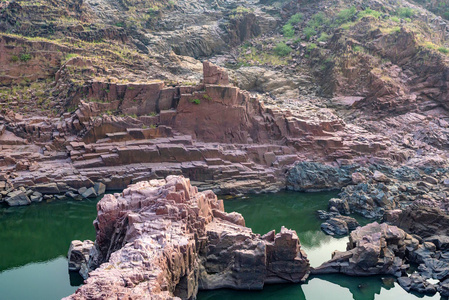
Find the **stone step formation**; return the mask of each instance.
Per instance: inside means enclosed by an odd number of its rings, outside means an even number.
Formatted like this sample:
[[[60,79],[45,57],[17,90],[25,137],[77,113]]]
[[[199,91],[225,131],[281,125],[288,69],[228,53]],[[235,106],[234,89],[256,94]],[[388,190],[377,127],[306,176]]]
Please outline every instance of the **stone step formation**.
[[[115,85],[97,82],[76,92],[72,99],[73,103],[79,103],[78,110],[53,124],[50,120],[39,120],[30,127],[27,121],[13,123],[12,132],[18,132],[21,128],[38,140],[30,145],[25,141],[16,145],[2,144],[8,193],[23,185],[32,191],[38,177],[40,182],[56,182],[61,192],[75,191],[82,186],[89,188],[96,182],[102,182],[110,190],[123,189],[130,183],[145,179],[162,178],[170,174],[181,174],[198,183],[201,189],[212,188],[215,192],[226,193],[259,192],[278,191],[285,186],[285,173],[296,161],[308,158],[313,153],[319,153],[328,159],[343,158],[347,159],[365,152],[383,152],[382,139],[376,136],[357,144],[354,140],[345,141],[345,124],[331,115],[329,120],[315,119],[266,105],[246,92],[230,85],[224,70],[205,61],[203,65],[204,78],[202,83],[196,86],[164,87],[164,83]],[[37,146],[37,141],[49,138],[61,139],[61,149],[55,149],[53,145]],[[137,118],[102,115],[111,109],[119,110],[126,114],[135,113]],[[84,102],[87,98],[99,100],[94,102]]]

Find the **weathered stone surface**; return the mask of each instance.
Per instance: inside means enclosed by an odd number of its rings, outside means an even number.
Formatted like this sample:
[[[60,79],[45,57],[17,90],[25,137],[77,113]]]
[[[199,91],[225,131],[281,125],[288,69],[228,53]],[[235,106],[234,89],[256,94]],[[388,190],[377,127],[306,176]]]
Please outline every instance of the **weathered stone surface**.
[[[408,232],[416,234],[424,238],[430,237],[436,235],[449,236],[449,215],[437,207],[430,207],[417,204],[418,205],[411,205],[401,212],[395,211],[395,218],[388,218],[392,221],[391,223],[402,228]]]
[[[43,194],[59,194],[60,192],[60,191],[57,184],[53,182],[54,183],[50,183],[35,185],[33,188],[33,190]]]
[[[82,194],[81,192],[81,196],[84,198],[94,198],[98,196],[94,188],[95,187],[93,187],[86,189]]]
[[[159,299],[178,297],[183,299],[194,298],[199,288],[211,289],[225,287],[240,289],[261,289],[265,283],[288,282],[303,282],[309,274],[309,264],[295,232],[284,228],[277,234],[273,231],[262,237],[243,226],[244,219],[237,213],[228,214],[224,212],[222,200],[218,200],[212,191],[198,192],[196,187],[191,186],[189,180],[179,176],[169,176],[164,180],[154,180],[141,182],[131,185],[120,194],[107,195],[97,204],[98,216],[94,223],[97,231],[95,246],[90,253],[88,268],[97,268],[90,273],[85,285],[67,299],[105,299],[119,294],[138,299],[152,298]]]
[[[382,183],[362,183],[355,185],[351,185],[344,187],[339,195],[339,197],[347,202],[352,211],[359,213],[368,218],[378,218],[382,217],[385,211],[394,209],[398,207],[398,199],[394,197],[389,187]]]
[[[336,215],[338,216],[331,217],[325,222],[321,224],[321,228],[326,234],[331,235],[343,236],[348,234],[359,226],[359,223],[354,218],[346,216]]]
[[[207,61],[203,62],[203,68],[204,84],[226,85],[228,85],[229,84],[229,80],[227,72],[223,70],[223,69],[219,67],[214,65]]]
[[[104,194],[106,190],[106,186],[102,183],[101,182],[97,182],[97,184],[96,182],[94,186],[95,194],[98,196],[100,196]]]
[[[411,292],[411,291],[420,293],[422,294],[433,295],[437,292],[437,288],[436,286],[432,284],[427,282],[425,278],[416,273],[412,273],[409,277],[402,277],[398,278],[398,282],[407,292]]]
[[[329,200],[328,207],[329,211],[330,209],[334,208],[341,214],[342,214],[346,215],[350,213],[350,208],[347,201],[342,199],[336,198],[332,198]]]
[[[84,242],[77,240],[71,241],[70,247],[68,253],[68,267],[69,271],[74,271],[79,272],[84,279],[87,279],[89,270],[88,267],[89,256],[90,252],[94,246],[94,244],[92,241],[86,240]]]
[[[344,252],[335,251],[331,260],[312,270],[312,274],[317,274],[340,273],[356,276],[362,276],[380,274],[387,274],[399,276],[404,272],[407,267],[404,263],[405,251],[405,241],[412,238],[402,230],[394,226],[390,226],[384,223],[380,224],[374,222],[363,227],[359,227],[350,234],[350,240],[348,244],[348,251]]]
[[[294,168],[290,169],[287,178],[287,188],[291,190],[300,191],[310,191],[327,190],[340,188],[351,183],[351,174],[348,169],[337,168],[326,165],[313,162],[300,162],[294,166]]]
[[[5,200],[8,205],[11,206],[20,206],[27,205],[31,203],[31,201],[27,195],[22,191],[21,190],[17,190],[8,194]]]

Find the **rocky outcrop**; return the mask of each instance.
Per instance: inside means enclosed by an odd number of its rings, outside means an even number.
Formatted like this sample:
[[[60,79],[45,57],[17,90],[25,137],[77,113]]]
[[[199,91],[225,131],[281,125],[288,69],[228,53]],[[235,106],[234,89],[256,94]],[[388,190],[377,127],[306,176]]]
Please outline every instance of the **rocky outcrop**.
[[[436,235],[440,235],[449,236],[449,217],[446,212],[437,207],[433,207],[417,204],[411,205],[404,210],[393,210],[387,212],[384,218],[387,222],[402,228],[408,232],[416,234],[424,238],[430,237]]]
[[[104,299],[118,294],[136,299],[148,298],[165,299],[176,297],[187,299],[195,298],[198,289],[232,288],[237,289],[261,289],[265,283],[292,282],[303,282],[309,274],[309,264],[295,232],[284,228],[277,234],[272,231],[263,236],[252,233],[251,229],[244,227],[244,221],[241,215],[234,213],[224,213],[223,204],[211,191],[198,192],[197,188],[191,185],[189,180],[178,176],[169,176],[164,180],[145,181],[129,186],[122,194],[106,195],[97,205],[98,215],[94,224],[97,231],[95,246],[90,252],[88,267],[96,269],[90,273],[86,283],[67,299]],[[75,257],[71,265],[78,266],[79,259]],[[75,242],[71,257],[75,256],[75,246],[81,244]]]
[[[398,278],[398,282],[402,288],[403,287],[407,292],[415,292],[423,294],[434,295],[437,291],[437,287],[433,284],[429,283],[426,279],[419,275],[419,274],[414,273],[408,277],[402,277]]]
[[[313,191],[337,189],[342,187],[351,183],[351,173],[350,168],[339,168],[313,162],[300,162],[290,169],[287,178],[287,189],[298,191]]]
[[[76,241],[72,241],[68,253],[68,259],[69,263],[68,267],[69,271],[78,272],[84,279],[88,279],[89,267],[88,269],[89,256],[94,246],[93,242],[88,240],[84,241],[74,240]]]
[[[337,236],[344,236],[348,234],[352,231],[359,227],[359,223],[354,218],[346,216],[337,215],[337,216],[329,218],[327,221],[321,224],[321,229],[327,234],[332,236],[336,235]]]
[[[404,262],[407,246],[413,247],[413,238],[402,230],[394,226],[390,226],[384,223],[380,224],[376,222],[358,228],[350,233],[350,240],[347,247],[348,251],[344,252],[335,251],[332,256],[331,260],[312,270],[312,274],[319,274],[340,273],[355,276],[363,276],[381,274],[386,274],[400,276],[405,272],[408,267]]]

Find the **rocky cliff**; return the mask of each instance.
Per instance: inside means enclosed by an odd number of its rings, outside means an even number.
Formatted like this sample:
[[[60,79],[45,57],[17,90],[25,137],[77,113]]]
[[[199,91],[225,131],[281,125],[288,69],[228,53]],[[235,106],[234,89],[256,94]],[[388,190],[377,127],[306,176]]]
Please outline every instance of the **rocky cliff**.
[[[232,288],[237,289],[261,289],[265,283],[304,282],[309,275],[309,264],[295,231],[284,228],[276,234],[274,230],[262,236],[252,233],[250,228],[245,227],[245,222],[241,214],[224,212],[223,203],[212,191],[198,192],[197,188],[191,185],[189,180],[179,176],[170,176],[163,180],[143,181],[130,186],[120,194],[107,195],[97,204],[98,216],[94,223],[97,233],[95,244],[74,242],[69,253],[72,269],[92,270],[85,284],[66,299],[97,299],[114,298],[118,295],[134,299],[195,299],[198,289]],[[90,249],[90,256],[86,257],[86,249]]]

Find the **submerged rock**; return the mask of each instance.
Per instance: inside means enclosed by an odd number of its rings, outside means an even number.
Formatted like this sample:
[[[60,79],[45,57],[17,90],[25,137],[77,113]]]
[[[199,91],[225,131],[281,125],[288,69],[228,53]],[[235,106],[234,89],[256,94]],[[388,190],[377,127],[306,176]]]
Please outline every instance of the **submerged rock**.
[[[195,298],[198,288],[207,289],[223,288],[246,289],[261,289],[265,283],[294,282],[302,282],[306,280],[310,271],[309,264],[295,231],[282,228],[280,233],[276,234],[272,231],[263,236],[254,233],[248,228],[243,226],[244,221],[240,214],[224,212],[223,203],[212,191],[198,192],[196,187],[191,186],[190,181],[180,176],[169,176],[164,180],[144,181],[131,185],[120,194],[107,195],[97,204],[98,214],[95,224],[97,235],[95,246],[91,251],[87,268],[96,268],[78,291],[66,299],[97,299],[114,298],[118,295],[134,299],[170,299],[177,297],[184,299]]]

